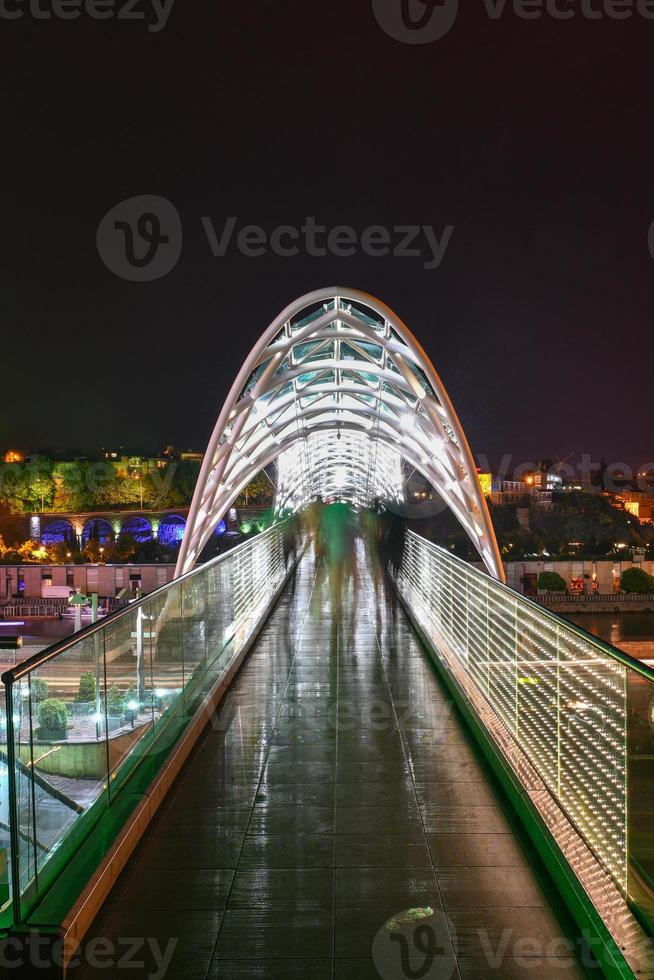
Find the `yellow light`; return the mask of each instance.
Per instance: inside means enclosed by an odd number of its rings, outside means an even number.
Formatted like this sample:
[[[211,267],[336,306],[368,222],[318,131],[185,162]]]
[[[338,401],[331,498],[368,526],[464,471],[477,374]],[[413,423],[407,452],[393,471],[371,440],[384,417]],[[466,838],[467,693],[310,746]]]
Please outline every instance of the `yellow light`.
[[[483,492],[485,496],[490,496],[492,489],[492,473],[478,473],[479,481]]]

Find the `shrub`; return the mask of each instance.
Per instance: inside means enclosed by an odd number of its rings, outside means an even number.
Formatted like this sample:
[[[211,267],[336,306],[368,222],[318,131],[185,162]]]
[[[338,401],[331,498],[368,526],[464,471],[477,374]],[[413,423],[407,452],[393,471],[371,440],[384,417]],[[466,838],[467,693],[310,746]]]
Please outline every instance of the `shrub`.
[[[79,686],[76,700],[80,702],[90,702],[95,700],[96,696],[96,683],[94,674],[89,671],[81,674],[79,680]]]
[[[559,573],[550,571],[544,571],[538,576],[537,587],[539,591],[559,593],[566,591],[566,582]]]
[[[68,716],[65,703],[59,699],[49,698],[40,703],[37,710],[37,717],[40,728],[52,731],[66,731],[68,720]]]
[[[117,686],[113,685],[108,691],[107,700],[107,714],[115,718],[124,714],[124,707],[125,703],[123,695]]]
[[[138,702],[138,693],[134,685],[130,685],[125,693],[124,698],[124,702],[126,707],[131,702]]]
[[[48,696],[48,685],[46,681],[40,678],[33,678],[30,683],[31,696],[32,702],[37,704],[46,700]]]
[[[631,567],[623,572],[621,578],[621,590],[627,593],[636,593],[641,594],[654,593],[654,578],[642,569],[635,567]]]

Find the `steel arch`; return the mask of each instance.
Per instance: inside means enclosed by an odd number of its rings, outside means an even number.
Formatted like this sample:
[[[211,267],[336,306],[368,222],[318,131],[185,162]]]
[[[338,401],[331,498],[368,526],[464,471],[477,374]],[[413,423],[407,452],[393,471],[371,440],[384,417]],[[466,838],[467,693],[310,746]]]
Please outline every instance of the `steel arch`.
[[[231,389],[212,434],[197,483],[178,560],[177,575],[192,568],[215,527],[250,479],[265,466],[293,450],[305,457],[297,474],[314,493],[326,468],[308,453],[318,434],[328,432],[335,441],[345,433],[359,433],[349,450],[353,474],[363,480],[363,466],[357,454],[368,447],[370,493],[388,492],[389,452],[410,462],[431,483],[457,517],[478,550],[490,574],[504,582],[505,575],[491,519],[466,437],[442,382],[421,345],[395,313],[379,300],[359,290],[336,287],[309,292],[286,307],[264,332],[246,360]],[[384,456],[383,467],[378,464],[378,452]]]

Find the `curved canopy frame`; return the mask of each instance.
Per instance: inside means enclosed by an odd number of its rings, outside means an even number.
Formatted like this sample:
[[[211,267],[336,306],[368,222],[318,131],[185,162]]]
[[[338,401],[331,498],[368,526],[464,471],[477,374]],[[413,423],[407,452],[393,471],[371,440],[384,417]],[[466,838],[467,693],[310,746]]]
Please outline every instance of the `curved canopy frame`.
[[[269,326],[251,352],[238,375],[218,419],[205,454],[178,559],[177,575],[192,568],[219,521],[254,475],[274,460],[284,460],[287,478],[301,480],[309,493],[326,495],[342,484],[353,498],[365,482],[367,496],[391,497],[398,489],[392,475],[394,458],[406,460],[433,485],[467,532],[492,576],[504,581],[504,571],[491,519],[466,438],[443,384],[422,347],[403,322],[378,299],[357,290],[336,287],[311,292],[289,305]]]

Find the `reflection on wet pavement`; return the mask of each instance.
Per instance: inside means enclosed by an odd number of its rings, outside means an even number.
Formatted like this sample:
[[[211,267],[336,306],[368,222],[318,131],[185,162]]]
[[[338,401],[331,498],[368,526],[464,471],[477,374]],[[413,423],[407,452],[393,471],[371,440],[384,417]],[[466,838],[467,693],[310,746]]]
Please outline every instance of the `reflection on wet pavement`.
[[[177,940],[167,974],[170,978],[352,980],[407,978],[575,978],[583,976],[544,893],[498,802],[463,726],[401,609],[379,595],[361,559],[357,583],[351,582],[337,609],[330,604],[328,582],[309,554],[284,593],[245,664],[90,931],[114,941],[125,935]],[[111,978],[147,975],[150,954],[146,943],[144,973],[114,970]],[[107,974],[90,963],[81,970],[83,980]]]

